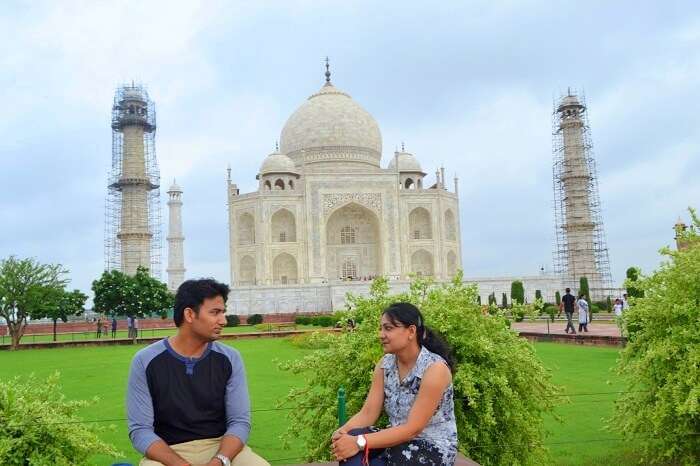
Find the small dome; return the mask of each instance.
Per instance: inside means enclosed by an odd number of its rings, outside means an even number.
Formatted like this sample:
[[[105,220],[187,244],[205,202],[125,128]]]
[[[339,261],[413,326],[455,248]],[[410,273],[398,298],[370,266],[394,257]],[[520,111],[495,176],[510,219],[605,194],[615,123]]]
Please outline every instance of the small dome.
[[[168,190],[168,192],[180,192],[181,194],[182,190],[181,187],[177,184],[175,179],[174,179],[172,184]]]
[[[136,87],[126,87],[123,93],[123,100],[132,100],[141,101],[145,102],[145,98],[144,93],[140,88]]]
[[[294,162],[286,155],[278,152],[274,152],[266,157],[260,169],[260,174],[279,173],[297,173]]]
[[[413,154],[405,152],[395,152],[394,157],[392,157],[388,165],[388,169],[392,170],[396,170],[396,163],[398,158],[399,172],[416,172],[423,173],[422,169],[419,163]]]
[[[374,118],[348,95],[328,82],[315,94],[309,97],[288,119],[281,133],[281,151],[293,158],[302,150],[319,150],[330,153],[336,152],[343,153],[350,152],[367,153],[374,164],[378,167],[381,156],[382,143],[380,129]]]

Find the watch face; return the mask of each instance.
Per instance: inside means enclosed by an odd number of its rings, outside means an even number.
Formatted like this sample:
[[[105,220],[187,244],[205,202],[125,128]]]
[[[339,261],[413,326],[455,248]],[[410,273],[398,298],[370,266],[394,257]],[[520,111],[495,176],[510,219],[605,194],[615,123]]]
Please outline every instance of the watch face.
[[[357,439],[357,443],[360,448],[364,448],[366,444],[366,438],[363,436],[365,435],[359,435]]]

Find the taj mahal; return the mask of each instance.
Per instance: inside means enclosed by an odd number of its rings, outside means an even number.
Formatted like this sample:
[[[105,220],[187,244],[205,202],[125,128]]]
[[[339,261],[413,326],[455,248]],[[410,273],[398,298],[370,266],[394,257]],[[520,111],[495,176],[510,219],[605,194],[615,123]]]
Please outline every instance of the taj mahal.
[[[382,138],[379,126],[373,117],[346,93],[333,85],[327,67],[325,84],[291,115],[282,129],[278,147],[263,160],[259,170],[257,191],[242,194],[229,176],[228,183],[231,282],[233,289],[231,300],[232,312],[286,312],[322,310],[342,306],[346,292],[355,288],[366,289],[373,277],[384,275],[394,282],[407,282],[412,275],[430,276],[439,281],[451,279],[461,267],[458,183],[456,177],[448,188],[444,168],[436,171],[434,183],[429,183],[418,159],[402,147],[394,153],[385,167],[381,166]]]

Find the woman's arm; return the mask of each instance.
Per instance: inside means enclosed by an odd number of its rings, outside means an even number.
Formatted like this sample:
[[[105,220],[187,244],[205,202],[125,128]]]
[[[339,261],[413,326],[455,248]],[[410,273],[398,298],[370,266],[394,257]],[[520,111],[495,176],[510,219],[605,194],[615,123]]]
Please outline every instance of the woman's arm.
[[[371,386],[366,399],[360,411],[351,418],[340,428],[333,434],[333,440],[355,428],[372,426],[381,414],[383,408],[384,396],[384,371],[381,365],[381,359],[375,367]]]
[[[369,447],[373,449],[391,447],[409,441],[422,432],[435,412],[440,402],[444,392],[451,382],[451,373],[447,365],[440,363],[434,363],[424,373],[418,394],[411,409],[406,423],[401,425],[385,429],[378,432],[365,435]]]

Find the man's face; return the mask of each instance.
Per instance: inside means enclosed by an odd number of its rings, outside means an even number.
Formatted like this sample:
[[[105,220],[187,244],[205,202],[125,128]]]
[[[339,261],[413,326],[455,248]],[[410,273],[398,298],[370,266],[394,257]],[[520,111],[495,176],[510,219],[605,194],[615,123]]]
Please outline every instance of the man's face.
[[[205,298],[197,314],[191,311],[191,320],[187,319],[191,326],[192,332],[204,340],[212,341],[220,338],[223,327],[226,325],[225,310],[225,303],[221,296],[210,298]]]

